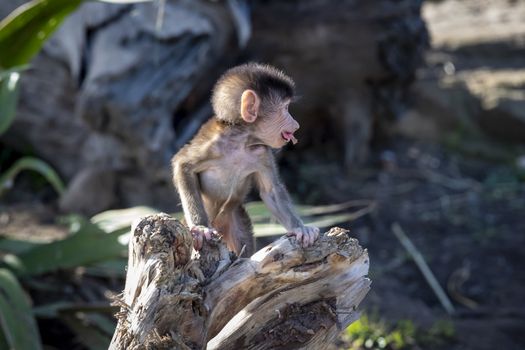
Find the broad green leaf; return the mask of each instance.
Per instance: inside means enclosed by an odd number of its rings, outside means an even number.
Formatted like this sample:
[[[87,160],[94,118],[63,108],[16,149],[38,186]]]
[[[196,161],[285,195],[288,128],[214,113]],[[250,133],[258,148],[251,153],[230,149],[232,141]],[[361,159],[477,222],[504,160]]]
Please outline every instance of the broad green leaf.
[[[125,277],[126,272],[127,260],[123,259],[118,259],[114,260],[110,260],[95,264],[86,268],[85,270],[85,274],[93,276],[101,277],[106,278],[114,278],[116,277],[121,278]]]
[[[250,202],[246,203],[245,208],[250,217],[254,220],[257,218],[264,219],[268,219],[272,216],[268,209],[263,202],[257,201],[253,202]]]
[[[42,349],[38,328],[29,304],[28,298],[15,276],[8,269],[0,269],[0,323],[2,336],[0,336],[0,343],[3,338],[7,344],[7,349],[28,350],[33,349],[37,350]]]
[[[284,227],[278,224],[260,223],[255,223],[254,225],[253,223],[254,235],[256,237],[262,237],[271,236],[282,235],[286,233],[286,231]]]
[[[25,240],[20,240],[5,238],[0,238],[0,252],[6,253],[17,254],[27,251],[33,248],[42,243],[38,243]]]
[[[367,206],[365,207],[375,206],[375,200],[353,200],[341,203],[325,205],[310,206],[302,205],[297,206],[298,213],[302,216],[306,216],[326,214],[331,214],[352,208]]]
[[[58,317],[60,313],[63,309],[68,308],[72,305],[72,302],[66,301],[59,301],[54,303],[38,306],[33,308],[33,313],[35,317],[40,318],[54,318]]]
[[[9,347],[7,341],[6,336],[1,328],[0,329],[0,349],[8,349]]]
[[[116,320],[114,320],[113,315],[118,309],[113,308],[111,314],[106,316],[110,316],[112,318],[109,318],[99,313],[94,312],[86,313],[86,318],[90,324],[98,329],[102,332],[110,337],[112,336],[115,330],[116,326]]]
[[[328,214],[332,214],[352,208],[356,207],[367,206],[367,207],[375,205],[375,202],[371,200],[354,200],[341,203],[326,205],[313,206],[307,205],[295,205],[294,207],[298,214],[303,217],[317,215]],[[272,219],[272,215],[264,203],[259,201],[247,203],[245,207],[252,220],[256,222],[261,221]]]
[[[35,275],[60,269],[71,268],[92,264],[103,261],[125,256],[127,252],[127,247],[120,243],[120,236],[127,230],[119,230],[109,233],[104,232],[101,228],[87,221],[83,221],[78,232],[64,239],[41,245],[34,248],[19,255],[20,266],[16,271],[19,276]]]
[[[0,136],[9,128],[13,121],[16,114],[16,109],[19,93],[20,72],[27,69],[28,65],[18,66],[4,71],[0,71]]]
[[[370,200],[356,200],[342,203],[319,206],[297,205],[295,207],[300,215],[306,218],[305,222],[309,225],[325,228],[335,225],[349,222],[369,213],[375,209],[375,202]],[[132,208],[106,211],[92,217],[91,221],[99,226],[108,232],[118,229],[130,228],[133,221],[142,217],[159,212],[154,209],[147,207],[134,207]],[[247,211],[254,224],[254,231],[256,237],[270,236],[284,234],[286,230],[279,224],[271,222],[271,214],[263,202],[259,201],[250,202],[245,205]],[[171,215],[182,221],[183,216],[183,212],[178,212]],[[347,210],[354,207],[363,207],[358,210],[351,212]]]
[[[9,74],[5,74],[2,76],[0,76],[0,136],[9,128],[13,121],[16,114],[16,109],[19,93],[19,84],[20,72],[10,72]]]
[[[119,307],[110,305],[109,301],[106,302],[92,303],[64,301],[59,301],[52,303],[43,305],[33,308],[34,315],[39,318],[55,318],[60,316],[60,314],[82,312],[88,314],[101,314],[112,315],[119,310]],[[108,323],[105,323],[102,328],[104,329],[108,329]],[[114,329],[115,325],[113,322],[111,333]]]
[[[4,19],[0,23],[0,69],[8,69],[20,65],[28,63],[40,50],[46,41],[69,14],[76,10],[83,0],[33,0],[20,6]],[[153,1],[151,0],[104,0],[104,2],[121,3],[119,4]]]
[[[99,1],[108,3],[123,4],[139,3],[144,2],[151,2],[155,0],[97,0]]]
[[[87,348],[91,350],[107,350],[109,345],[111,341],[111,337],[105,334],[91,324],[91,322],[85,320],[85,315],[81,314],[77,316],[83,317],[81,319],[72,314],[61,315],[61,320],[75,333],[79,341]]]
[[[133,207],[124,209],[108,210],[95,215],[91,218],[91,222],[97,225],[105,231],[107,232],[111,232],[115,230],[126,228],[130,228],[132,223],[136,220],[142,217],[153,214],[160,213],[156,209],[144,206]]]
[[[28,65],[21,65],[5,70],[0,70],[0,80],[7,78],[13,73],[19,73],[28,69],[29,69],[30,66]]]
[[[128,208],[104,211],[92,217],[91,222],[97,225],[105,231],[110,232],[117,230],[126,229],[130,230],[134,221],[139,219],[148,215],[159,213],[156,209],[144,206],[139,206]],[[183,220],[184,216],[182,212],[177,212],[170,214],[174,219]],[[128,243],[124,241],[124,237],[121,237],[122,239],[121,243]]]
[[[82,0],[33,0],[19,7],[4,19],[0,23],[0,68],[7,69],[20,65],[28,63],[34,55],[38,53],[46,40],[57,28],[67,15],[74,11],[82,2]]]
[[[327,228],[339,224],[346,224],[372,212],[375,208],[375,205],[371,204],[369,206],[356,211],[347,213],[326,215],[315,217],[315,219],[305,220],[305,225],[314,226],[321,228]],[[281,225],[270,223],[257,223],[253,225],[254,229],[254,235],[257,237],[261,237],[286,234],[286,230]]]
[[[50,183],[57,193],[63,194],[65,190],[64,184],[53,168],[42,160],[32,157],[23,157],[18,160],[4,173],[0,175],[0,196],[4,190],[12,186],[15,177],[23,170],[30,170],[35,171],[40,174]]]

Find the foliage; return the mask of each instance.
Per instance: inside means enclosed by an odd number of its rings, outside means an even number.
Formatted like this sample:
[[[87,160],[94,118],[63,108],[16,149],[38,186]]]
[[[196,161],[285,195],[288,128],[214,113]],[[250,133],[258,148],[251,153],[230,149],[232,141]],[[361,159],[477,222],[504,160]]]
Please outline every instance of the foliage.
[[[435,323],[430,329],[426,330],[418,328],[411,320],[401,320],[394,325],[387,325],[385,322],[374,317],[370,318],[364,314],[361,318],[349,326],[346,330],[343,339],[349,345],[346,349],[353,350],[370,349],[374,350],[387,349],[397,350],[417,348],[426,348],[441,345],[452,340],[455,334],[454,326],[450,321],[440,320]]]
[[[61,179],[53,168],[42,160],[32,157],[24,157],[19,159],[6,171],[0,175],[0,196],[4,190],[11,187],[15,177],[23,170],[30,170],[35,171],[44,177],[48,181],[58,194],[63,194],[65,190],[65,186]]]
[[[297,205],[296,208],[299,214],[304,217],[307,225],[314,225],[322,228],[350,222],[375,210],[375,201],[360,200],[331,205],[317,206]],[[103,213],[98,214],[92,218],[92,222],[96,223],[106,230],[126,229],[129,230],[135,218],[159,212],[151,208],[145,207],[135,207],[133,208],[107,211]],[[284,228],[273,221],[272,215],[264,203],[255,201],[247,204],[246,209],[253,222],[254,233],[256,237],[262,237],[276,235],[281,235],[286,233]],[[178,219],[183,219],[183,212],[172,213],[172,216]],[[355,211],[349,210],[356,207],[361,208]]]
[[[353,350],[364,349],[403,349],[414,343],[414,339],[415,327],[411,321],[404,321],[399,323],[399,325],[389,330],[385,323],[380,321],[372,321],[366,315],[362,315],[360,319],[355,322],[348,327],[345,334],[348,338],[350,345],[349,349]]]
[[[29,61],[40,49],[46,40],[54,31],[65,17],[80,4],[83,0],[35,0],[21,6],[0,22],[0,135],[4,133],[10,126],[15,118],[19,92],[20,71],[26,68]],[[25,157],[20,159],[4,173],[0,175],[0,194],[13,183],[15,177],[23,170],[32,170],[41,174],[60,195],[64,190],[64,185],[54,170],[47,164],[41,160],[30,157]]]
[[[32,301],[22,286],[40,290],[51,290],[59,296],[74,288],[63,281],[58,286],[46,284],[47,278],[53,278],[53,274],[73,274],[80,269],[85,276],[112,279],[124,279],[127,247],[132,221],[138,217],[152,213],[153,209],[140,207],[121,211],[109,211],[98,215],[89,220],[74,216],[67,218],[70,225],[69,235],[65,238],[48,243],[41,243],[4,238],[0,239],[0,304],[0,347],[21,350],[42,348],[35,317],[57,319],[66,324],[82,343],[90,349],[106,349],[114,327],[114,321],[104,316],[116,311],[105,302],[103,306],[88,303],[78,304],[79,297],[73,295],[70,301],[59,300],[32,308]],[[81,4],[83,0],[33,0],[21,6],[0,22],[0,135],[7,131],[15,117],[19,90],[20,72],[39,51],[45,42],[65,18]],[[374,203],[350,202],[334,206],[315,207],[299,206],[299,214],[311,216],[314,223],[320,226],[328,226],[336,223],[347,222],[370,212],[374,207]],[[60,195],[64,192],[64,184],[54,170],[43,161],[30,157],[23,157],[17,161],[6,171],[0,175],[0,193],[11,184],[19,173],[24,170],[36,171],[43,176]],[[260,203],[254,203],[248,206],[248,210],[255,219],[255,230],[259,235],[284,234],[282,227],[272,224],[268,210]],[[128,3],[142,1],[130,0],[108,0],[108,2]],[[356,212],[349,213],[348,209],[357,206],[364,207]],[[182,213],[176,213],[174,217],[182,217]]]
[[[0,136],[9,128],[13,121],[16,113],[16,105],[18,100],[19,88],[20,68],[13,69],[0,73]]]
[[[147,207],[136,207],[127,209],[107,211],[96,215],[89,220],[76,216],[65,217],[63,221],[69,225],[70,234],[65,238],[48,243],[40,243],[4,238],[0,240],[0,251],[1,263],[10,270],[2,269],[18,285],[16,278],[21,278],[25,283],[46,289],[50,288],[37,281],[47,274],[63,271],[73,271],[80,266],[85,275],[99,278],[118,279],[123,280],[125,275],[126,254],[132,222],[141,217],[158,211]],[[84,303],[79,305],[73,301],[60,300],[49,304],[40,305],[33,311],[28,307],[17,311],[17,317],[28,320],[33,320],[35,315],[39,318],[60,319],[74,332],[84,345],[91,349],[102,349],[107,346],[115,325],[112,320],[104,316],[115,311],[108,304],[96,306]],[[315,207],[298,205],[299,213],[310,217],[319,222],[340,223],[339,219],[350,215],[344,211],[356,205],[362,206],[368,202],[350,202],[336,205]],[[267,224],[271,215],[262,202],[254,202],[247,205],[249,213],[256,221],[255,227]],[[11,330],[2,328],[0,332],[0,346],[3,338],[8,340]],[[30,340],[39,345],[38,331],[26,333],[36,335]],[[39,349],[37,346],[16,347],[16,349]],[[16,296],[26,298],[25,293],[20,289]],[[182,212],[172,214],[178,218],[182,218]],[[68,288],[65,283],[60,289]],[[20,327],[25,325],[14,322]],[[283,234],[282,228],[278,234]],[[343,214],[336,214],[342,210]],[[0,289],[4,285],[0,283]]]
[[[96,268],[98,264],[103,264],[104,276],[108,274],[107,268],[118,261],[113,271],[118,268],[118,276],[123,277],[125,270],[125,257],[128,249],[121,237],[126,230],[105,231],[98,225],[80,217],[71,216],[65,219],[70,223],[70,234],[66,238],[48,243],[38,243],[4,238],[0,240],[0,251],[1,261],[5,268],[0,268],[0,305],[1,311],[0,348],[25,349],[42,349],[40,339],[34,318],[36,314],[40,318],[58,318],[72,329],[88,348],[97,349],[104,349],[108,343],[114,328],[114,323],[111,319],[101,316],[115,311],[108,305],[93,307],[88,304],[80,304],[72,302],[63,302],[41,305],[34,311],[30,308],[29,299],[16,278],[22,278],[25,283],[49,290],[51,286],[43,286],[38,280],[42,278],[43,274],[67,270],[72,270],[81,266]],[[96,329],[100,326],[104,329],[105,333]],[[67,289],[65,284],[58,290]],[[101,276],[100,272],[95,276]]]
[[[504,143],[489,139],[488,137],[482,134],[470,134],[464,130],[460,129],[449,133],[443,140],[444,143],[450,151],[464,156],[481,159],[497,163],[513,163],[518,155],[522,154],[523,148],[519,146]]]
[[[123,230],[113,230],[105,231],[96,224],[77,217],[72,217],[70,235],[62,240],[44,244],[8,239],[0,239],[0,262],[5,268],[0,269],[0,349],[35,350],[42,349],[40,337],[29,297],[23,289],[18,279],[23,277],[22,282],[41,288],[42,283],[37,280],[42,274],[91,265],[96,272],[98,263],[104,264],[97,272],[107,271],[109,265],[118,270],[121,277],[124,272],[126,248],[121,238]],[[19,92],[20,72],[39,51],[45,42],[65,18],[81,4],[84,0],[33,0],[21,6],[0,22],[0,135],[6,132],[15,118]],[[77,305],[70,303],[56,303],[51,305],[42,305],[36,313],[43,317],[49,317],[49,310],[55,311],[51,317],[59,318],[73,331],[86,347],[93,349],[106,349],[114,328],[114,321],[94,312],[89,305]],[[23,157],[14,163],[7,171],[0,175],[0,192],[11,185],[17,175],[24,170],[32,170],[41,174],[60,195],[64,192],[64,185],[55,171],[46,163],[38,159],[30,157]],[[130,3],[139,1],[121,0],[112,2]],[[104,312],[113,311],[108,305],[102,308]],[[43,286],[47,290],[52,286]]]
[[[33,349],[37,350],[42,349],[40,338],[35,319],[31,311],[31,307],[25,292],[14,275],[8,269],[0,269],[0,309],[2,312],[0,314],[0,348],[5,349]]]
[[[0,22],[0,71],[27,64],[40,50],[46,41],[53,33],[67,16],[78,8],[78,6],[85,0],[33,0],[24,4],[16,9],[9,15]],[[153,0],[98,0],[101,1],[119,3],[131,3],[151,1]]]
[[[57,28],[63,20],[81,4],[84,0],[33,0],[19,7],[0,22],[0,136],[10,127],[15,117],[19,91],[20,71],[26,69],[29,62],[40,50],[46,41]],[[22,170],[33,170],[41,174],[60,195],[64,190],[64,185],[56,173],[49,165],[38,159],[32,158],[22,158],[4,174],[0,175],[0,193],[12,184],[15,176]],[[105,0],[108,2],[127,3],[140,2],[149,0]]]
[[[64,18],[78,7],[82,0],[34,0],[21,6],[0,22],[0,67],[4,69],[8,69],[20,65],[27,64],[36,53],[38,53],[48,37],[55,31]]]
[[[95,225],[83,219],[79,218],[74,225],[70,236],[62,240],[56,241],[46,244],[37,245],[30,249],[21,253],[15,258],[11,256],[3,260],[20,276],[31,276],[54,271],[61,269],[73,268],[79,266],[87,265],[121,256],[125,256],[126,250],[124,246],[119,243],[119,238],[123,231],[119,230],[107,233]]]
[[[357,200],[343,203],[320,206],[316,206],[298,205],[295,207],[300,216],[304,217],[307,225],[311,225],[323,228],[353,221],[375,210],[376,204],[374,201],[364,200]],[[263,202],[251,202],[246,205],[246,209],[253,221],[254,232],[256,237],[260,237],[284,234],[284,227],[273,222],[272,216]],[[353,208],[361,208],[355,211],[349,211]]]

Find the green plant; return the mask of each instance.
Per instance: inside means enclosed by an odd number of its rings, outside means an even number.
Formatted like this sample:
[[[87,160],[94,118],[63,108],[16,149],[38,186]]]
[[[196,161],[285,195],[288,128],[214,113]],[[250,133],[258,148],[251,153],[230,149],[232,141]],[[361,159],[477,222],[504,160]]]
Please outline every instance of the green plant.
[[[82,2],[82,0],[33,0],[19,7],[4,19],[0,23],[0,67],[4,69],[9,69],[20,65],[27,64],[35,54],[39,52],[46,40],[56,29],[65,18],[69,14],[77,8]]]
[[[27,68],[30,61],[40,50],[46,41],[60,25],[63,20],[81,4],[84,0],[33,0],[20,6],[0,22],[0,136],[8,130],[15,118],[19,92],[20,72]],[[0,175],[0,193],[11,185],[16,175],[23,170],[33,170],[42,175],[53,187],[61,195],[65,187],[52,167],[39,159],[27,157],[19,160],[9,169],[5,173]],[[149,0],[121,0],[120,3],[129,3]]]
[[[24,157],[19,159],[6,171],[0,175],[0,195],[7,189],[11,187],[15,178],[21,171],[28,170],[35,171],[44,177],[48,181],[58,194],[63,194],[65,190],[65,186],[64,184],[56,172],[51,166],[39,159],[32,157]]]
[[[344,349],[353,350],[369,349],[376,350],[385,349],[398,350],[416,348],[427,348],[431,346],[442,345],[452,340],[455,334],[454,326],[450,321],[440,320],[433,324],[431,328],[427,330],[419,328],[410,320],[401,320],[394,324],[389,324],[385,321],[380,319],[376,316],[369,317],[364,314],[361,318],[349,326],[346,330],[343,336],[343,340],[348,346]]]
[[[114,327],[114,321],[106,316],[115,312],[107,303],[103,305],[81,304],[75,295],[69,301],[59,300],[33,308],[30,297],[22,286],[38,290],[52,291],[59,294],[73,287],[62,281],[60,286],[49,285],[42,281],[61,271],[72,276],[77,270],[90,277],[114,279],[124,277],[127,251],[126,247],[132,221],[136,218],[154,212],[151,208],[142,208],[102,213],[88,220],[77,217],[69,217],[70,233],[66,238],[48,243],[40,243],[4,238],[0,238],[0,301],[0,347],[21,350],[43,348],[34,317],[58,319],[69,326],[88,349],[106,349]],[[17,9],[0,23],[0,135],[7,131],[15,118],[21,72],[65,17],[81,4],[83,0],[33,0]],[[316,224],[325,226],[353,220],[374,210],[374,202],[368,202],[319,207],[299,207],[299,213],[317,218]],[[64,185],[54,170],[44,162],[36,158],[24,157],[17,161],[6,171],[0,175],[0,193],[13,182],[15,177],[23,170],[32,170],[42,174],[58,193],[64,192]],[[284,233],[282,227],[270,223],[270,213],[260,202],[249,206],[250,213],[256,217],[255,231],[260,235],[279,234]],[[356,212],[348,213],[348,209],[357,206],[364,207]],[[142,1],[138,0],[119,0],[120,3]],[[182,217],[182,213],[176,213],[175,217]]]
[[[62,20],[82,2],[81,0],[35,0],[21,6],[0,22],[0,135],[6,132],[13,122],[16,114],[16,107],[18,100],[20,75],[22,70],[26,69],[29,61],[40,49],[46,40],[58,26]],[[51,166],[39,159],[31,157],[23,157],[17,161],[6,171],[0,175],[0,194],[12,185],[14,179],[21,171],[28,170],[36,171],[46,179],[60,195],[64,192],[64,184]]]
[[[9,128],[13,121],[16,113],[16,105],[18,100],[20,72],[24,67],[17,68],[14,68],[0,73],[0,136]]]
[[[0,348],[5,349],[33,349],[37,350],[42,349],[38,330],[35,319],[31,311],[31,307],[29,299],[16,278],[11,271],[4,269],[0,269],[0,340]]]
[[[4,133],[12,123],[16,113],[16,106],[18,100],[20,73],[27,65],[34,55],[38,53],[48,37],[52,34],[67,15],[76,9],[83,0],[33,0],[19,7],[0,22],[0,135]]]
[[[42,349],[41,341],[29,297],[23,289],[17,278],[23,276],[25,282],[40,286],[32,277],[62,269],[70,269],[86,265],[95,265],[100,262],[111,262],[125,255],[127,250],[121,241],[122,232],[118,230],[107,232],[101,229],[95,224],[76,218],[72,227],[70,236],[62,240],[45,244],[5,239],[0,239],[0,262],[7,268],[0,268],[0,349]],[[84,0],[33,0],[19,7],[0,22],[0,136],[8,130],[15,118],[20,86],[20,74],[63,20],[81,4]],[[56,311],[63,321],[69,325],[90,349],[105,349],[112,334],[113,322],[99,315],[86,312],[85,308],[69,304],[65,307],[55,305],[46,307]],[[41,160],[31,157],[21,157],[9,169],[0,175],[0,194],[13,183],[14,179],[21,171],[28,170],[36,171],[44,177],[60,195],[64,192],[64,184],[52,167]],[[116,266],[124,266],[119,260]],[[122,0],[121,2],[138,2]]]
[[[375,202],[364,200],[358,201],[351,201],[344,203],[320,206],[298,205],[295,207],[299,215],[305,218],[306,224],[321,227],[328,227],[353,221],[371,212],[375,209]],[[104,230],[126,229],[130,229],[132,221],[138,217],[148,215],[156,212],[154,209],[146,207],[135,207],[133,208],[107,211],[96,215],[92,218],[92,222],[101,226]],[[255,236],[258,237],[281,235],[285,233],[285,229],[280,225],[273,222],[272,215],[264,203],[259,201],[255,201],[246,204],[246,209],[253,222]],[[183,219],[183,212],[172,213],[172,216],[178,219]],[[351,208],[361,208],[354,211],[350,211]]]
[[[0,271],[0,349],[41,349],[42,347],[35,317],[59,320],[66,324],[82,341],[86,347],[93,349],[106,349],[114,328],[114,322],[110,316],[116,311],[107,303],[103,305],[97,304],[79,303],[75,297],[69,301],[56,301],[42,305],[33,310],[30,298],[21,285],[18,279],[37,289],[54,290],[54,287],[39,281],[48,274],[63,271],[71,272],[80,267],[85,268],[85,275],[91,275],[90,268],[94,269],[93,277],[102,278],[111,273],[111,278],[115,278],[115,270],[120,278],[124,277],[127,248],[124,237],[129,230],[121,229],[106,231],[91,221],[75,216],[65,218],[70,226],[70,234],[63,239],[47,243],[40,243],[16,240],[6,238],[0,239],[0,262],[3,266]],[[58,292],[71,287],[65,283],[58,288]],[[112,271],[108,272],[108,266],[114,266]]]
[[[349,326],[345,332],[345,336],[350,345],[349,350],[368,349],[402,349],[414,344],[415,325],[410,321],[404,320],[394,327],[388,327],[384,321],[376,320],[372,320],[366,315],[362,315],[361,318]]]
[[[38,331],[35,327],[34,317],[59,320],[67,325],[78,337],[85,346],[91,349],[107,349],[115,324],[110,315],[117,311],[107,304],[78,303],[77,299],[52,301],[32,309],[30,300],[18,281],[20,278],[25,284],[47,291],[54,288],[40,281],[47,276],[62,271],[70,275],[80,267],[83,275],[98,279],[123,280],[125,272],[127,245],[131,232],[131,225],[134,220],[158,211],[147,207],[136,207],[127,209],[109,211],[97,214],[89,220],[73,215],[62,218],[62,223],[69,225],[69,235],[62,239],[47,243],[41,243],[4,238],[0,240],[0,263],[4,266],[0,271],[0,304],[2,311],[0,318],[0,348],[37,349],[41,347]],[[315,207],[311,206],[298,206],[299,213],[313,220],[326,222],[331,225],[348,216],[344,212],[357,204],[364,206],[366,202],[349,202],[341,204]],[[264,225],[270,220],[271,214],[262,202],[252,202],[247,205],[248,212],[256,219],[255,230],[261,229],[256,225]],[[12,347],[13,339],[26,342]],[[60,291],[71,287],[65,283],[59,287]],[[172,214],[177,218],[183,218],[182,212]],[[20,334],[31,334],[31,337],[21,337]],[[9,306],[4,314],[4,304]],[[1,278],[6,275],[7,283]],[[343,214],[333,214],[342,210]]]

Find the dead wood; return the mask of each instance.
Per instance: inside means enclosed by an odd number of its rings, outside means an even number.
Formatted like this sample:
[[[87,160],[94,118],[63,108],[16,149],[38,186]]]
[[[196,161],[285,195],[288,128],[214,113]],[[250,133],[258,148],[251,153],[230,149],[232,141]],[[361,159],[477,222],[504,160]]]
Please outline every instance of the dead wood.
[[[239,259],[228,251],[219,238],[207,242],[201,253],[192,252],[192,239],[187,227],[164,213],[143,218],[134,228],[129,248],[129,260],[125,290],[117,302],[121,307],[118,317],[118,324],[109,349],[324,349],[345,328],[360,316],[356,309],[370,288],[370,280],[366,277],[369,266],[368,254],[346,230],[333,228],[321,236],[313,246],[305,249],[296,244],[293,238],[283,237],[262,249],[248,259]]]

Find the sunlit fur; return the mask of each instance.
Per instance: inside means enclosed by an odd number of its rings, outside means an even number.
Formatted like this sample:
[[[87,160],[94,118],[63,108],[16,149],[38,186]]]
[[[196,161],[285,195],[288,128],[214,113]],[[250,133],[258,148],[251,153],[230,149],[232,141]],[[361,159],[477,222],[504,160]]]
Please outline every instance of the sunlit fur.
[[[282,102],[278,105],[272,105],[273,110],[269,113],[267,112],[256,121],[254,127],[254,134],[265,144],[273,148],[281,148],[288,142],[282,138],[282,131],[294,132],[299,128],[299,124],[297,122],[290,114],[288,111],[289,100],[285,102]]]
[[[273,67],[251,63],[231,69],[216,84],[212,100],[216,115],[205,123],[189,144],[185,145],[172,159],[174,183],[180,195],[186,222],[194,236],[195,249],[201,249],[205,239],[209,239],[210,232],[217,231],[223,238],[230,250],[250,256],[255,250],[252,225],[243,205],[244,199],[254,185],[257,189],[262,199],[274,217],[281,223],[288,234],[295,237],[297,241],[305,247],[313,244],[319,233],[318,228],[306,226],[295,212],[288,194],[278,175],[272,148],[282,148],[288,141],[297,142],[293,134],[300,126],[288,111],[288,106],[294,95],[294,83],[289,77]]]
[[[264,115],[273,114],[271,108],[275,109],[275,103],[281,104],[285,100],[291,100],[294,96],[295,84],[293,80],[281,71],[271,66],[255,63],[249,63],[229,69],[218,81],[213,89],[212,102],[213,109],[216,116],[219,120],[234,124],[241,122],[240,109],[239,107],[242,93],[246,90],[254,90],[261,99],[262,109],[260,113]]]

